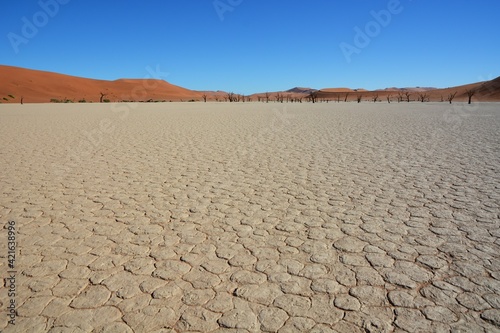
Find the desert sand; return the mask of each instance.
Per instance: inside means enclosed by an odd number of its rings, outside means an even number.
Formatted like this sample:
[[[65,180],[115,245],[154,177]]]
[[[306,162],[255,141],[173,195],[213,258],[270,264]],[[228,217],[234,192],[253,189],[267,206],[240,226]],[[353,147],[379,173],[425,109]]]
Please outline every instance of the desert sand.
[[[17,325],[7,325],[8,288],[1,288],[0,330],[7,332],[445,332],[495,332],[500,328],[500,131],[500,104],[392,103],[324,103],[320,104],[240,103],[181,103],[125,104],[48,104],[0,105],[0,220],[2,224],[0,272],[7,272],[7,223],[12,220],[17,228],[16,287]]]

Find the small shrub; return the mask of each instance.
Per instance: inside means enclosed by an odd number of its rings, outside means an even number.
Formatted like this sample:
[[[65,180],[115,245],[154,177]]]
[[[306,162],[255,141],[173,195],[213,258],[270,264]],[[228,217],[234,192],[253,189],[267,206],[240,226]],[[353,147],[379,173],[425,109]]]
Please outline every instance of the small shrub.
[[[85,98],[82,99],[77,102],[82,103],[86,103],[86,102]]]
[[[104,104],[105,103],[109,103],[111,101],[108,99],[103,99]]]

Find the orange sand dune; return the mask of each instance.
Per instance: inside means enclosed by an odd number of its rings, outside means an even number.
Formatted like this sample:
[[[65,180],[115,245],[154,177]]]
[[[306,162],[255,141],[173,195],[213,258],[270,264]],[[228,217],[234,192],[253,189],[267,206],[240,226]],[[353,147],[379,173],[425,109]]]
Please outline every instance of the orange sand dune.
[[[114,81],[97,80],[78,77],[49,72],[33,70],[8,66],[0,66],[0,101],[7,102],[2,98],[6,98],[11,102],[19,103],[22,97],[24,103],[40,103],[49,102],[53,99],[77,102],[83,100],[90,102],[100,102],[101,93],[105,94],[102,100],[106,99],[112,102],[116,102],[125,100],[136,101],[159,100],[175,101],[195,99],[201,99],[202,93],[173,85],[165,81],[152,79],[122,79]],[[14,96],[13,101],[8,95]]]

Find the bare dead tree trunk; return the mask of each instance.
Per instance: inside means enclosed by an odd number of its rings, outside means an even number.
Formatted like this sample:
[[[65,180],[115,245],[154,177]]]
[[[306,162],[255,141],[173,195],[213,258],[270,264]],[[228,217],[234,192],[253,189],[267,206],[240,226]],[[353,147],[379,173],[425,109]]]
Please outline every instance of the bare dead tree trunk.
[[[405,92],[404,94],[408,103],[410,102],[411,93],[409,92]]]
[[[308,96],[311,101],[313,104],[316,103],[318,94],[317,93],[316,91],[311,91]]]
[[[379,97],[379,95],[377,94],[372,97],[374,103],[376,103]]]
[[[349,94],[350,93],[346,93],[345,95],[344,102],[348,102],[347,101]]]
[[[207,102],[207,95],[205,94],[203,94],[202,97],[205,103]]]
[[[428,94],[426,93],[420,93],[419,95],[419,99],[422,103],[426,101],[428,98]]]
[[[467,88],[466,93],[468,97],[468,104],[471,104],[472,98],[476,93],[476,90],[474,89],[468,89]]]
[[[267,103],[269,103],[270,95],[267,91],[265,94],[266,102]]]
[[[104,97],[108,94],[101,92],[100,93],[101,97],[100,95],[100,103],[104,103],[103,102]]]
[[[403,94],[404,93],[398,92],[397,98],[398,102],[399,103],[403,101]]]
[[[391,101],[391,95],[390,94],[386,96],[387,101],[390,105]]]
[[[457,93],[458,92],[453,92],[455,93],[450,93],[448,96],[447,100],[448,100],[451,105],[452,103],[452,102],[455,97]]]
[[[362,95],[358,95],[357,98],[357,103],[360,103],[362,99]]]

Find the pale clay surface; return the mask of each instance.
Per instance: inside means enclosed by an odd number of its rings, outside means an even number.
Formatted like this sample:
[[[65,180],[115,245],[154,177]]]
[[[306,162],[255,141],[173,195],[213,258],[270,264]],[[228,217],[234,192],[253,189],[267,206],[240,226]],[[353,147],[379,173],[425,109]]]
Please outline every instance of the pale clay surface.
[[[11,218],[18,226],[17,288],[18,316],[15,327],[7,325],[7,289],[1,288],[0,330],[7,332],[415,332],[500,332],[500,104],[452,105],[441,103],[364,103],[282,104],[244,103],[170,103],[130,105],[0,105],[0,220],[3,227]],[[6,245],[7,231],[4,227],[1,239],[1,273],[7,270]]]

